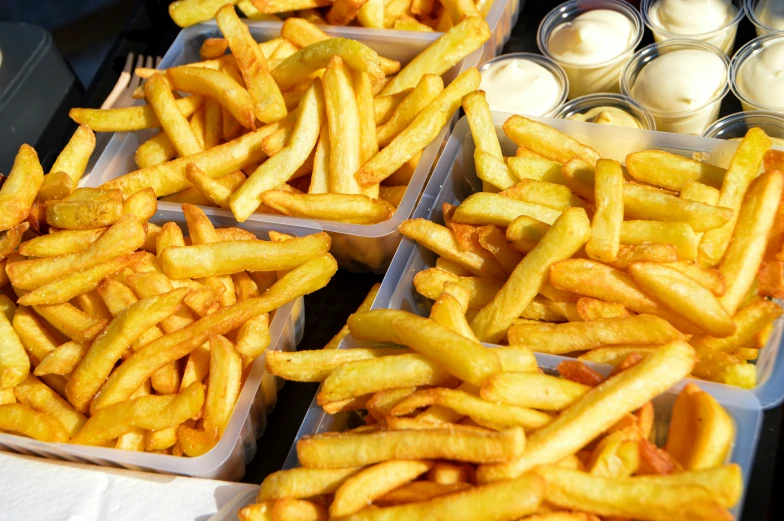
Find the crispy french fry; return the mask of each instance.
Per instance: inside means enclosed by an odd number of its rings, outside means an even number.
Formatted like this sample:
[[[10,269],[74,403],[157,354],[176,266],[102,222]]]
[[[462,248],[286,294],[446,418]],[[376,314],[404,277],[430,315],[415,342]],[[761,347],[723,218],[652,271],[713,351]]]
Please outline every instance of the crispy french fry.
[[[517,266],[505,284],[488,305],[481,309],[471,323],[472,329],[480,340],[495,342],[500,340],[515,318],[519,317],[538,292],[543,281],[547,279],[548,273],[552,264],[568,258],[572,255],[586,242],[590,235],[590,226],[584,210],[580,208],[566,209],[538,244]]]
[[[606,263],[612,267],[621,270],[625,270],[631,265],[637,262],[677,263],[678,255],[676,247],[670,244],[643,243],[634,245],[621,245],[614,261]],[[698,266],[695,264],[681,261],[683,265]]]
[[[372,199],[367,196],[359,194],[332,193],[312,194],[296,194],[279,190],[271,190],[261,194],[261,202],[285,215],[328,220],[360,224],[375,224],[391,218],[395,208],[388,203],[380,199]]]
[[[563,210],[571,206],[584,207],[584,203],[566,187],[555,183],[530,179],[523,179],[523,180],[501,192],[501,195],[524,201],[538,204],[559,210]]]
[[[744,196],[751,182],[757,174],[763,160],[763,156],[771,146],[770,138],[759,128],[752,128],[748,132],[736,150],[722,183],[718,206],[729,208],[733,211],[732,219],[720,228],[706,232],[699,245],[699,263],[706,267],[712,267],[718,264],[726,252],[736,224]]]
[[[102,132],[115,132],[134,131],[160,127],[160,123],[153,110],[149,105],[143,105],[123,108],[105,109],[72,108],[68,115],[77,123],[89,126],[93,131]],[[179,98],[176,102],[184,117],[190,117],[204,101],[204,97],[197,94],[183,98]]]
[[[231,342],[221,335],[211,335],[210,340],[210,382],[207,388],[204,416],[204,426],[207,431],[215,429],[221,436],[227,425],[240,392],[242,375],[242,361]]]
[[[732,210],[699,202],[686,200],[667,194],[655,189],[628,183],[623,188],[624,216],[629,219],[645,219],[663,221],[685,222],[691,226],[694,231],[701,232],[719,228],[728,222],[732,216]]]
[[[11,388],[19,384],[25,380],[30,372],[30,361],[19,337],[12,326],[11,322],[4,313],[0,313],[0,388]]]
[[[567,184],[563,174],[563,164],[540,157],[511,157],[507,159],[507,163],[512,174],[520,179],[531,179],[560,184]]]
[[[469,308],[480,308],[489,303],[501,287],[501,283],[491,279],[467,276],[460,276],[454,275],[441,269],[434,268],[421,271],[414,276],[414,285],[418,292],[427,298],[434,300],[438,298],[443,291],[445,283],[457,283],[469,290]]]
[[[621,228],[625,213],[623,175],[620,164],[613,160],[597,160],[595,179],[595,193],[596,211],[593,217],[591,235],[585,246],[586,252],[589,257],[603,262],[611,262],[615,260],[619,252]]]
[[[90,157],[95,147],[95,136],[92,130],[86,125],[80,125],[53,164],[49,174],[44,177],[43,183],[38,192],[37,198],[42,201],[62,198],[69,195],[83,175]]]
[[[19,224],[27,218],[37,193],[44,180],[44,175],[35,150],[28,145],[22,145],[17,154],[12,169],[0,188],[0,231],[7,230]]]
[[[176,90],[204,95],[219,101],[243,127],[255,130],[255,118],[252,99],[249,93],[226,72],[201,67],[183,66],[166,69],[167,76],[172,85]]]
[[[276,499],[290,498],[297,499],[313,497],[325,494],[332,494],[350,477],[357,473],[362,467],[351,467],[338,469],[295,468],[279,471],[268,475],[261,484],[257,500],[262,501]]]
[[[297,454],[302,465],[306,467],[324,468],[345,467],[370,464],[393,459],[445,459],[478,463],[504,461],[518,456],[523,452],[525,437],[522,428],[514,428],[499,432],[491,432],[483,433],[443,428],[412,431],[386,431],[363,434],[347,434],[306,436],[297,442]]]
[[[20,403],[0,404],[0,429],[6,432],[23,435],[40,441],[57,442],[63,443],[68,441],[69,437],[68,433],[59,421],[47,413],[38,411]]]
[[[4,260],[14,252],[21,243],[23,235],[29,228],[29,222],[23,222],[17,225],[4,232],[0,232],[0,260]]]
[[[710,164],[660,150],[647,150],[630,154],[626,157],[626,166],[631,177],[639,181],[676,191],[683,191],[690,182],[700,182],[716,188],[721,187],[725,174],[725,170]]]
[[[560,132],[545,124],[537,122],[521,116],[513,116],[504,123],[504,133],[519,146],[524,146],[549,160],[566,163],[576,156],[591,165],[595,165],[600,156],[596,151],[578,142],[572,138]]]
[[[168,84],[160,74],[155,74],[145,82],[145,94],[147,99],[162,127],[171,141],[178,154],[182,157],[198,153],[203,151],[203,144],[199,143],[191,127],[176,105],[175,100]]]
[[[96,197],[83,200],[77,198],[81,191],[87,189],[79,189],[64,199],[46,201],[46,220],[49,225],[64,229],[84,229],[99,228],[111,225],[117,222],[123,216],[123,206],[122,195],[119,190],[97,191],[100,193]]]
[[[168,136],[165,132],[160,132],[141,144],[136,150],[134,158],[136,165],[140,168],[144,168],[161,164],[174,158],[177,156],[177,151]]]
[[[663,244],[670,244],[676,247],[679,259],[684,260],[695,260],[697,256],[697,237],[692,228],[687,223],[643,220],[626,220],[621,227],[621,244],[641,245],[646,243]]]
[[[416,86],[395,108],[385,123],[378,127],[378,144],[382,147],[386,146],[399,134],[414,121],[417,115],[435,100],[444,89],[443,81],[439,75],[425,74]]]
[[[50,374],[69,375],[74,371],[86,354],[90,346],[87,344],[72,341],[61,345],[42,359],[36,367],[34,372],[35,376],[45,376]]]
[[[33,409],[49,414],[64,427],[70,437],[74,436],[82,427],[86,421],[85,417],[76,410],[58,394],[40,380],[34,376],[30,376],[14,388],[15,396],[19,402]]]
[[[425,74],[431,74],[442,75],[463,58],[467,56],[483,45],[490,38],[490,31],[485,21],[478,17],[470,17],[457,24],[406,65],[381,91],[380,95],[391,95],[416,86]]]
[[[562,212],[539,204],[523,201],[497,194],[482,192],[470,195],[458,206],[453,216],[453,220],[457,223],[479,225],[492,224],[505,228],[522,215],[533,218],[548,224],[553,224]]]
[[[717,352],[729,352],[736,348],[750,345],[754,345],[755,336],[774,320],[782,314],[782,309],[778,304],[760,297],[755,297],[747,304],[740,308],[733,318],[736,326],[735,332],[729,337],[719,338],[703,335],[696,336],[691,340],[700,355],[705,355]]]

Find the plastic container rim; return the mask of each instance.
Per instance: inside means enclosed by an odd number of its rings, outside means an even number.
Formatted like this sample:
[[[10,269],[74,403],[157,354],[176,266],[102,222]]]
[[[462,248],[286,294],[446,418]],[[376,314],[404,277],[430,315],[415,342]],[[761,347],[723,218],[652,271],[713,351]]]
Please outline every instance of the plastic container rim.
[[[691,34],[686,34],[674,33],[656,24],[649,15],[650,9],[656,4],[663,0],[641,0],[640,12],[646,26],[653,32],[662,35],[669,39],[690,39],[701,40],[710,38],[728,30],[738,25],[746,13],[744,4],[742,0],[736,0],[733,4],[736,8],[736,13],[731,20],[727,21],[721,26],[708,32]]]

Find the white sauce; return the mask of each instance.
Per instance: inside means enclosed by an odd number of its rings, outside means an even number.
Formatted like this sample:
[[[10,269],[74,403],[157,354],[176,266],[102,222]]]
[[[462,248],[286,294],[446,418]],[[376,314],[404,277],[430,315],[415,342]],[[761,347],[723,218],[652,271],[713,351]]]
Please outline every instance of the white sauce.
[[[586,65],[597,64],[610,60],[622,54],[634,40],[636,35],[632,22],[623,14],[612,10],[598,9],[581,14],[571,21],[557,26],[553,29],[547,44],[548,51],[555,59],[574,64]]]
[[[756,51],[745,59],[739,68],[737,76],[738,88],[742,94],[749,98],[751,102],[778,110],[784,108],[784,39],[777,39],[765,43]]]
[[[735,17],[737,10],[730,0],[661,0],[653,4],[648,14],[654,24],[671,33],[679,35],[696,35],[711,32],[725,25]]]
[[[482,72],[482,77],[480,89],[485,91],[487,100],[491,110],[524,115],[542,116],[551,113],[560,99],[563,92],[563,88],[555,76],[544,67],[532,61],[524,59],[511,59],[498,62]]]

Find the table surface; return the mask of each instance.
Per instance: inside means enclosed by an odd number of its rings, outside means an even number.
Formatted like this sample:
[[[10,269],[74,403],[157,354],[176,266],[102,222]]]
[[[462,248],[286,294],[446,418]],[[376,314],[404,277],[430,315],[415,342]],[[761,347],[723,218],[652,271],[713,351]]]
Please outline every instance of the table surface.
[[[139,0],[124,29],[118,36],[108,57],[81,102],[82,106],[97,107],[108,95],[115,83],[129,52],[163,56],[180,30],[168,18],[166,7],[168,0]],[[358,306],[372,285],[382,279],[380,275],[350,273],[341,269],[325,288],[305,298],[306,324],[304,337],[298,350],[321,349],[342,326],[347,318]],[[745,521],[777,520],[784,519],[784,502],[775,492],[784,481],[783,451],[780,436],[784,406],[765,412],[762,431],[741,519]],[[288,382],[279,393],[277,406],[269,417],[266,431],[258,442],[259,448],[255,458],[248,464],[243,482],[260,483],[266,475],[281,468],[306,412],[317,389],[317,384]],[[503,52],[538,52],[536,45],[536,31],[540,21],[546,13],[561,2],[549,0],[528,0]],[[67,117],[67,109],[79,103],[70,98],[36,146],[45,163],[51,162],[76,127]],[[739,27],[736,48],[756,36],[751,22],[744,18]],[[739,101],[730,93],[722,104],[721,115],[741,111]],[[643,45],[653,42],[650,31],[646,29]]]

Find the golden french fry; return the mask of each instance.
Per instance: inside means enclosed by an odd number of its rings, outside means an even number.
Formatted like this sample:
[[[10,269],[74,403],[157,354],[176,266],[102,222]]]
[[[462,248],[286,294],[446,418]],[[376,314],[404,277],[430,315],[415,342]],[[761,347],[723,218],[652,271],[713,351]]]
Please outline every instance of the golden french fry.
[[[360,9],[364,4],[364,0],[336,0],[326,15],[326,20],[333,25],[346,25],[356,17]]]
[[[575,157],[563,164],[562,176],[566,185],[576,194],[589,201],[594,201],[595,195],[595,170],[593,166],[579,157]]]
[[[524,179],[501,192],[502,195],[523,201],[539,204],[553,209],[562,210],[572,206],[580,207],[584,207],[584,203],[565,186],[549,182],[530,179]]]
[[[225,54],[229,46],[229,44],[227,40],[223,38],[208,38],[203,41],[199,51],[201,61],[220,58]]]
[[[666,449],[686,470],[698,470],[721,466],[724,462],[735,435],[735,427],[731,418],[715,399],[694,384],[687,384],[679,394],[674,404],[669,427]]]
[[[733,317],[736,327],[734,334],[728,337],[718,338],[705,335],[696,336],[691,340],[700,355],[705,355],[717,352],[728,352],[740,347],[754,345],[756,335],[782,314],[782,309],[778,304],[760,297],[755,297],[747,304],[740,308]]]
[[[85,417],[76,410],[58,394],[35,376],[30,375],[27,379],[20,383],[14,389],[15,396],[19,402],[33,409],[49,414],[64,427],[70,437],[75,435],[82,427],[86,421]]]
[[[216,429],[221,436],[228,423],[240,392],[242,375],[242,361],[231,342],[224,337],[213,334],[210,338],[210,382],[208,386],[204,407],[204,424],[205,430]]]
[[[30,361],[21,341],[14,329],[10,321],[4,313],[0,313],[0,388],[11,388],[19,384],[25,380],[30,372]]]
[[[60,303],[62,304],[42,305],[32,306],[34,311],[48,322],[48,324],[67,337],[78,342],[88,342],[93,340],[104,328],[108,321],[104,319],[93,317],[88,314],[83,312],[69,303]]]
[[[440,76],[432,74],[425,74],[416,86],[394,109],[386,122],[378,127],[378,144],[383,147],[389,144],[393,139],[410,125],[418,115],[440,95],[444,88],[443,81]]]
[[[486,384],[482,387],[480,395],[487,401],[503,403],[519,407],[553,411],[563,410],[592,388],[589,386],[561,378],[542,374],[506,372],[492,376]],[[549,422],[542,423],[539,427]]]
[[[625,361],[630,355],[637,354],[644,356],[656,350],[661,346],[650,346],[640,345],[638,346],[616,346],[596,348],[579,356],[578,360],[589,362],[603,363],[616,366]]]
[[[177,90],[207,96],[216,100],[244,127],[255,130],[255,116],[251,96],[241,85],[225,72],[201,67],[180,66],[167,69],[167,76],[173,87]]]
[[[258,240],[252,241],[247,240],[218,242],[182,247],[170,247],[163,251],[160,260],[166,274],[173,279],[194,278],[227,275],[241,271],[269,271],[295,268],[327,251],[330,245],[330,237],[324,232],[294,239],[284,244]]]
[[[345,222],[357,224],[375,224],[391,218],[395,208],[381,199],[372,199],[367,196],[359,194],[330,193],[314,194],[296,194],[279,190],[265,191],[261,196],[261,202],[285,215]]]
[[[59,346],[39,362],[34,371],[35,376],[45,376],[50,374],[65,375],[69,375],[73,372],[84,357],[90,346],[86,344],[71,341]]]
[[[726,311],[717,297],[709,290],[690,277],[673,268],[661,264],[643,262],[632,264],[629,268],[629,273],[641,289],[670,309],[698,327],[712,335],[719,337],[725,337],[733,334],[736,327],[731,315]],[[652,341],[646,343],[664,343],[657,341]]]
[[[86,249],[80,252],[67,254],[55,257],[33,259],[17,262],[8,266],[6,270],[13,285],[21,289],[33,289],[53,281],[75,270],[89,268],[121,255],[132,253],[144,243],[145,235],[143,227],[137,218],[131,214],[123,217]]]
[[[496,157],[496,156],[481,149],[477,148],[474,153],[474,160],[478,177],[483,181],[499,189],[506,189],[511,187],[518,183],[519,179],[513,174],[501,158]]]
[[[432,462],[409,460],[392,460],[383,462],[363,470],[347,478],[337,489],[329,509],[330,516],[337,517],[350,515],[359,511],[379,497],[415,479],[429,470],[432,466]]]
[[[585,297],[580,297],[576,303],[576,309],[581,318],[585,321],[589,321],[606,318],[612,318],[629,316],[630,312],[622,304],[605,302],[597,299]]]
[[[771,146],[771,142],[765,132],[758,128],[751,128],[738,147],[732,159],[722,182],[718,206],[729,208],[733,211],[732,219],[720,228],[706,232],[699,244],[699,263],[705,267],[712,267],[718,264],[726,252],[738,218],[740,208],[745,194],[751,182],[757,174],[763,160],[763,156]]]
[[[769,232],[773,226],[776,213],[784,188],[784,175],[780,172],[772,172],[764,174],[752,182],[736,216],[736,225],[731,240],[718,267],[726,282],[726,291],[720,299],[722,305],[730,315],[734,314],[744,300],[754,282],[765,252]]]
[[[719,228],[728,222],[732,216],[732,210],[699,202],[682,199],[665,193],[659,190],[638,185],[628,183],[623,186],[624,217],[628,219],[635,219],[684,222],[690,225],[694,231],[701,232]]]
[[[129,432],[134,428],[141,428],[149,430],[159,430],[176,426],[197,414],[204,404],[204,386],[200,383],[194,383],[178,395],[154,396],[144,396],[111,405],[96,411],[90,417],[81,430],[72,438],[71,442],[86,445],[99,445]]]
[[[662,347],[649,355],[639,363],[609,379],[602,385],[594,388],[578,399],[551,423],[533,433],[529,438],[525,453],[509,463],[479,466],[477,479],[481,483],[518,476],[539,465],[555,463],[578,450],[610,427],[628,412],[634,411],[655,396],[664,391],[691,372],[696,358],[694,349],[682,341],[675,341]]]
[[[37,411],[20,403],[0,404],[0,430],[15,434],[20,434],[41,441],[65,443],[69,440],[69,435],[60,422],[52,416],[44,412]]]
[[[199,143],[191,127],[176,105],[175,100],[168,84],[162,75],[156,74],[145,82],[145,94],[147,99],[162,127],[171,141],[178,154],[182,157],[203,152],[203,144]]]
[[[595,194],[596,211],[593,217],[591,235],[585,246],[586,252],[590,258],[604,262],[613,262],[619,253],[621,228],[625,214],[623,175],[620,164],[614,161],[599,159],[596,164],[595,181]]]
[[[595,150],[554,129],[548,125],[531,120],[522,116],[513,116],[505,122],[503,127],[506,134],[517,146],[523,146],[550,160],[562,163],[566,163],[574,157],[578,157],[591,165],[595,165],[600,156]]]
[[[77,123],[89,126],[93,131],[102,132],[115,132],[134,131],[160,127],[160,123],[153,110],[149,105],[143,105],[123,108],[105,109],[72,108],[68,115]],[[182,113],[186,118],[192,115],[204,101],[204,97],[196,95],[178,99],[176,103]]]
[[[31,357],[38,361],[42,360],[49,354],[55,350],[63,341],[61,336],[57,335],[48,329],[40,318],[28,308],[24,306],[19,306],[13,316],[12,323],[14,331],[19,338],[25,350]]]
[[[78,189],[63,200],[51,200],[46,202],[46,220],[49,225],[62,229],[83,229],[100,228],[114,224],[122,217],[123,213],[122,193],[118,190],[101,191],[100,196],[89,200],[80,200],[72,198],[84,189]]]
[[[478,88],[481,78],[476,68],[471,68],[460,75],[436,97],[428,107],[418,114],[414,120],[374,157],[362,166],[354,175],[362,186],[369,186],[379,183],[388,177],[437,137],[441,130],[449,121],[455,111],[459,108],[462,97]]]
[[[323,95],[320,82],[316,80],[309,88],[303,100],[297,116],[297,121],[289,144],[277,154],[263,163],[230,198],[230,206],[237,220],[241,222],[246,220],[259,206],[259,195],[264,192],[278,187],[285,183],[306,160],[317,143],[320,128],[324,119],[324,106]]]
[[[433,360],[439,362],[445,370],[464,381],[479,386],[491,375],[500,371],[500,361],[492,350],[488,350],[478,342],[465,337],[434,321],[404,311],[376,310],[352,315],[348,320],[349,329],[355,339],[398,343],[424,355]]]
[[[221,8],[216,14],[216,20],[229,45],[241,72],[246,87],[253,101],[255,116],[264,123],[268,123],[282,119],[287,113],[281,92],[271,75],[265,57],[260,48],[251,35],[247,26],[240,21],[233,6],[229,5]]]
[[[584,210],[580,208],[569,208],[562,213],[537,245],[517,266],[501,289],[489,304],[480,310],[471,323],[471,327],[478,338],[483,341],[498,342],[515,319],[519,317],[538,292],[541,285],[547,279],[550,266],[555,263],[571,257],[590,237],[590,225]]]
[[[684,260],[695,260],[697,256],[698,241],[694,230],[688,224],[679,222],[666,222],[646,220],[627,220],[622,223],[620,240],[622,244],[638,245],[647,243],[662,244],[670,244],[676,247],[679,259]]]
[[[176,24],[181,27],[188,27],[214,18],[217,12],[225,3],[235,4],[238,2],[234,0],[225,1],[221,0],[179,0],[169,4],[169,15]]]
[[[17,225],[4,232],[0,232],[0,260],[3,260],[10,256],[17,248],[20,244],[24,233],[29,229],[29,222],[23,222]]]
[[[36,197],[41,201],[66,197],[74,189],[84,173],[91,155],[95,147],[95,136],[92,130],[86,125],[80,125],[74,133],[68,143],[58,156],[48,175],[44,177],[44,181]]]
[[[522,454],[526,442],[522,428],[514,428],[499,432],[482,432],[441,428],[410,431],[386,431],[363,434],[338,434],[307,436],[297,441],[297,453],[300,463],[306,467],[324,468],[345,467],[370,464],[395,459],[444,459],[477,463],[506,461]]]
[[[512,174],[520,179],[531,179],[566,185],[566,180],[562,171],[564,165],[541,157],[511,157],[507,159],[507,163]]]
[[[44,175],[35,150],[28,145],[22,145],[17,154],[12,169],[0,188],[0,231],[7,230],[19,224],[27,218],[39,189],[44,181]]]
[[[291,498],[296,499],[313,497],[325,494],[332,494],[350,477],[359,471],[362,467],[348,467],[350,468],[332,469],[296,468],[275,472],[267,476],[261,484],[257,500],[262,501],[276,499]]]
[[[433,268],[418,272],[414,278],[414,286],[420,294],[432,300],[437,299],[443,291],[446,283],[456,283],[469,290],[469,308],[480,308],[489,303],[501,287],[501,283],[491,279],[467,276],[458,276],[441,269]]]
[[[380,95],[391,95],[416,86],[425,74],[434,74],[441,76],[459,61],[481,47],[490,38],[490,32],[487,23],[479,17],[470,17],[457,24],[407,64],[381,91]]]
[[[479,192],[469,196],[456,209],[453,216],[453,220],[458,223],[477,225],[493,224],[502,227],[507,227],[516,219],[522,215],[530,217],[548,224],[553,224],[562,212],[552,208],[538,204],[519,200],[498,194]]]
[[[168,136],[165,132],[160,132],[141,144],[136,150],[134,158],[136,165],[140,168],[144,168],[161,164],[173,159],[177,156],[177,151]]]
[[[557,466],[548,465],[537,468],[536,473],[545,478],[547,483],[544,499],[562,508],[583,510],[605,516],[633,517],[655,521],[662,521],[680,517],[697,520],[730,520],[734,517],[719,504],[711,493],[702,486],[689,484],[668,485],[667,477],[658,477],[661,481],[649,481],[646,477],[634,478],[607,478]]]
[[[660,150],[647,150],[630,154],[626,158],[626,166],[631,177],[639,181],[676,191],[682,191],[692,182],[703,183],[716,188],[721,188],[725,174],[725,170],[710,164]]]
[[[641,262],[676,263],[678,258],[678,252],[675,246],[668,244],[644,243],[633,245],[620,245],[616,259],[606,264],[612,267],[621,270],[626,270],[632,263]],[[698,266],[695,264],[681,261],[683,265]]]
[[[507,279],[507,273],[490,253],[482,249],[475,251],[462,251],[457,242],[454,232],[445,227],[424,219],[410,219],[402,223],[399,228],[403,235],[412,239],[439,255],[455,262],[476,275],[498,280],[503,280]]]

